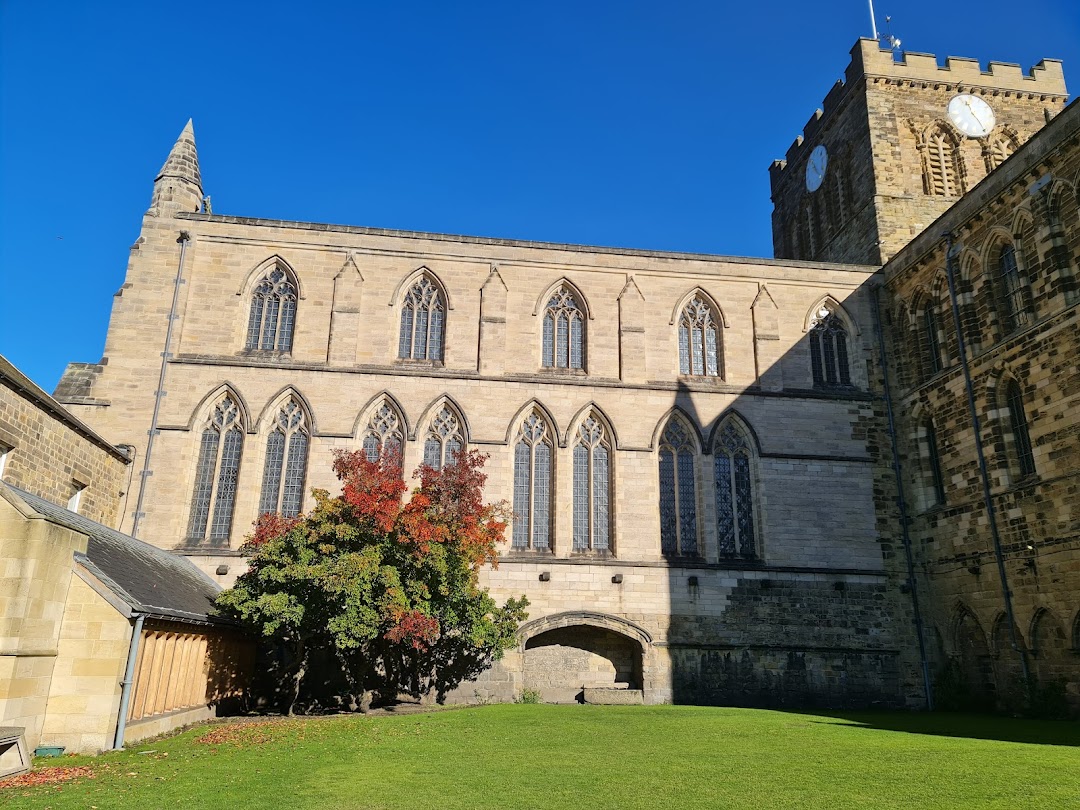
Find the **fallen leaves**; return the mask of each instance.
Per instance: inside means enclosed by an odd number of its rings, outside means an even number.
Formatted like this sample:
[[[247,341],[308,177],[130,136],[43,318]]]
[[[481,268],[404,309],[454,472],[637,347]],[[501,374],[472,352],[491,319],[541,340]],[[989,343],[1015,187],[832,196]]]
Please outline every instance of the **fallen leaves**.
[[[90,766],[76,766],[74,767],[52,767],[36,769],[31,772],[10,777],[0,780],[0,789],[7,788],[22,788],[56,784],[67,782],[82,778],[94,778],[95,774]]]

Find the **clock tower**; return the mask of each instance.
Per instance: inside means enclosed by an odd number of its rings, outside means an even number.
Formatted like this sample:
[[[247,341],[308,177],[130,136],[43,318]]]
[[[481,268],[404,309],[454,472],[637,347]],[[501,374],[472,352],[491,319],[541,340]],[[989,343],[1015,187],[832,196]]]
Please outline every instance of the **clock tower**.
[[[934,55],[904,52],[897,58],[872,38],[857,41],[843,80],[838,80],[784,157],[770,165],[774,255],[778,258],[865,264],[883,264],[1066,106],[1067,95],[1061,62],[1044,59],[1026,73],[1016,64],[991,62],[985,71],[975,59],[948,57],[941,66]]]

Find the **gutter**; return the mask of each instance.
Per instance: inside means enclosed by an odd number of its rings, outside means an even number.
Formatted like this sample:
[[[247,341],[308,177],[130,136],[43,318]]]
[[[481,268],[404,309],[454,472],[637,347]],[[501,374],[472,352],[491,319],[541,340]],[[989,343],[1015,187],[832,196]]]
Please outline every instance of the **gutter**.
[[[140,613],[135,615],[135,622],[126,665],[124,677],[121,683],[122,689],[115,737],[114,741],[113,750],[122,750],[126,728],[128,711],[132,689],[135,666],[139,650],[142,632],[146,614]]]

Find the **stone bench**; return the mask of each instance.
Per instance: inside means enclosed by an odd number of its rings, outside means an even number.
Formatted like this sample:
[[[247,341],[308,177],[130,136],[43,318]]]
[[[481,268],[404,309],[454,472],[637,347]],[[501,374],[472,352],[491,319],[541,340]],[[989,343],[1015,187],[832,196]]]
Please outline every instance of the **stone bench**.
[[[584,703],[598,705],[643,705],[643,690],[605,687],[584,687]]]
[[[30,757],[25,741],[23,727],[0,727],[0,778],[22,773],[30,769]]]

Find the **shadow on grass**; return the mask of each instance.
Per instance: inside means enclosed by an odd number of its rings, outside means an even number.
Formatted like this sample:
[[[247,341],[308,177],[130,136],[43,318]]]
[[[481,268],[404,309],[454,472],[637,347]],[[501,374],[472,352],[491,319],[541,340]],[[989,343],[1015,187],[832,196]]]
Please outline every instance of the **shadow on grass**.
[[[1034,720],[991,715],[942,712],[836,712],[801,713],[804,718],[816,716],[823,720],[807,720],[811,723],[825,723],[824,717],[844,721],[852,728],[893,731],[903,733],[1045,745],[1080,747],[1080,721]]]

